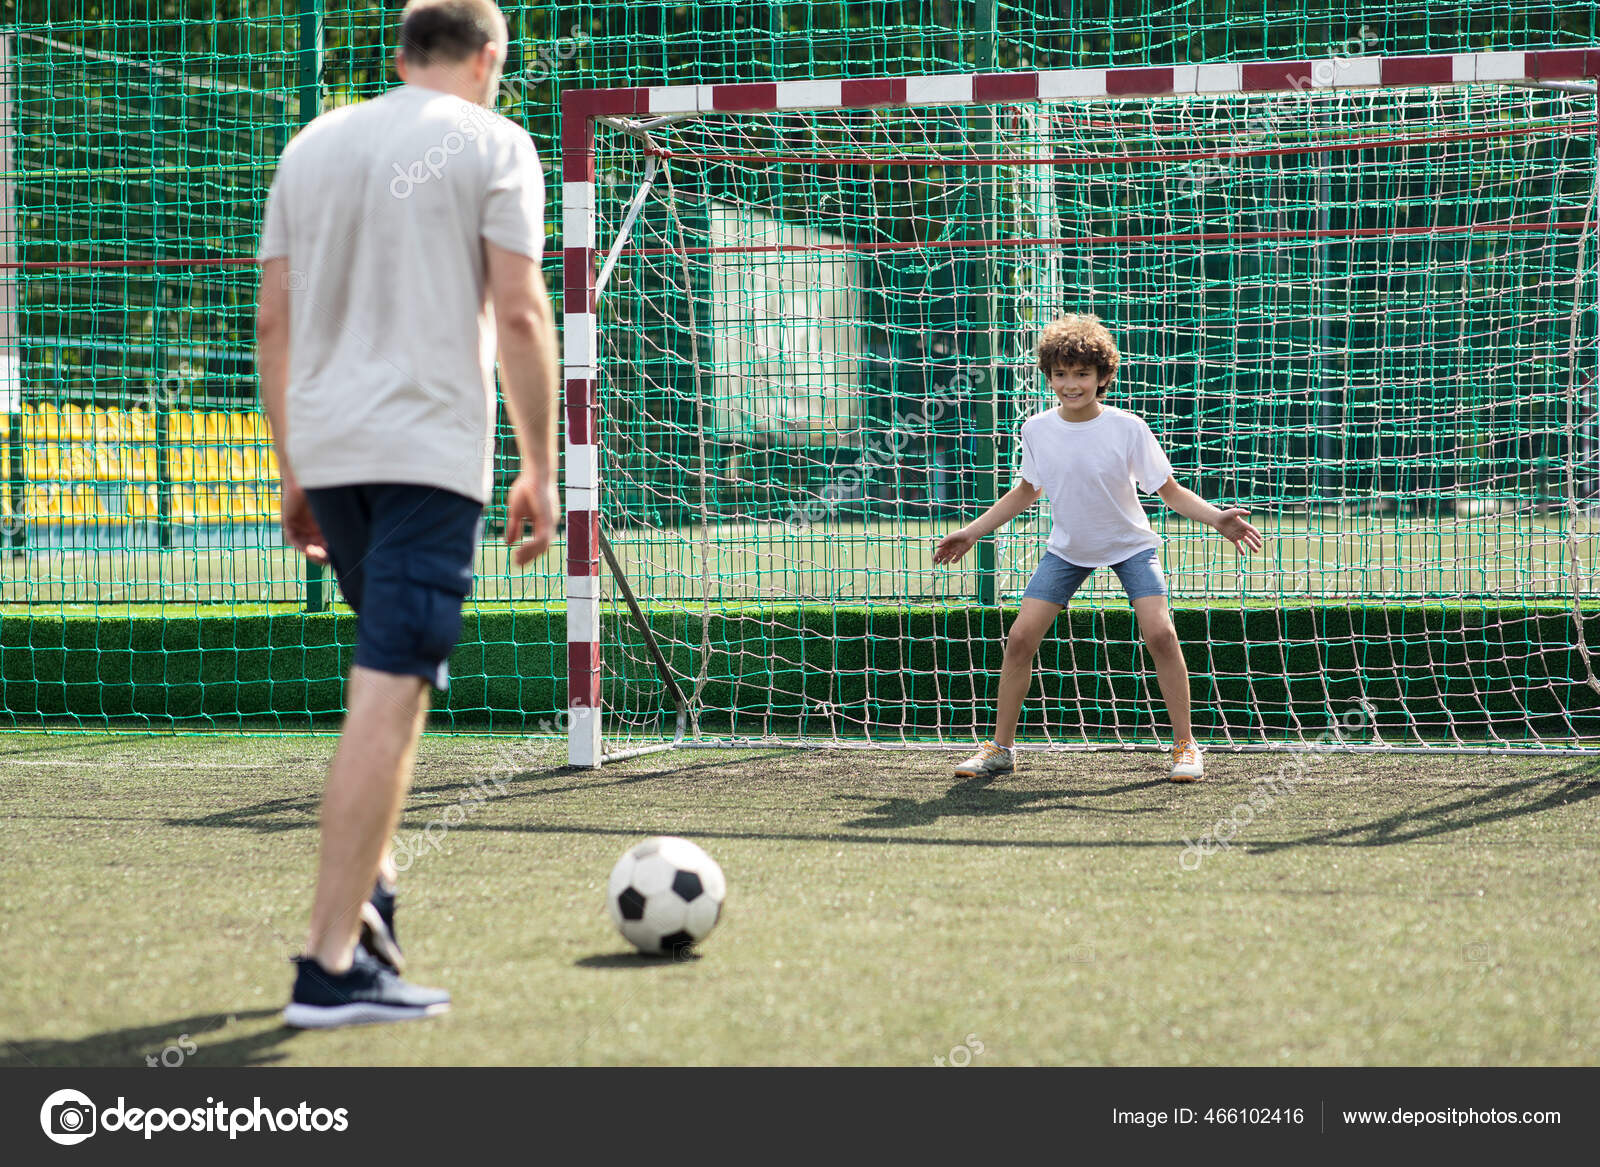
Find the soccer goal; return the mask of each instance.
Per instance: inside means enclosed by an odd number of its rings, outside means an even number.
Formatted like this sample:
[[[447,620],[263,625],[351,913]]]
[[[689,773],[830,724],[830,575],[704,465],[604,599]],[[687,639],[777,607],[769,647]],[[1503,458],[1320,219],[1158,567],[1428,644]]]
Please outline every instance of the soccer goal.
[[[1179,480],[1215,503],[1248,507],[1269,545],[1251,558],[1149,498],[1192,678],[1196,730],[1214,747],[1585,751],[1600,745],[1600,685],[1594,673],[1597,465],[1596,94],[1600,49],[575,91],[562,99],[570,760],[576,765],[671,746],[799,745],[964,748],[988,731],[1006,626],[1048,535],[1043,503],[949,569],[930,563],[936,537],[975,516],[1015,480],[1020,421],[1053,403],[1031,360],[1038,328],[1062,311],[1096,311],[1118,338],[1124,361],[1107,401],[1143,415],[1168,451]],[[1020,730],[1025,748],[1154,747],[1166,732],[1164,708],[1116,577],[1100,571],[1047,639]]]

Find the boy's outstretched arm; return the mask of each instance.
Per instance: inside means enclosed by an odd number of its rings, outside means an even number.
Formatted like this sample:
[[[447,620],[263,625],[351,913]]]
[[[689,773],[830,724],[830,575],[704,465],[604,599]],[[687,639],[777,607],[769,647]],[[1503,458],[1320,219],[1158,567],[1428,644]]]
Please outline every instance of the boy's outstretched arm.
[[[1157,492],[1167,505],[1186,517],[1213,527],[1224,537],[1230,540],[1242,552],[1263,550],[1264,541],[1260,531],[1247,521],[1248,511],[1242,508],[1219,509],[1177,483],[1170,475]]]
[[[962,558],[978,540],[1031,507],[1040,497],[1041,489],[1019,478],[1016,485],[973,522],[941,539],[935,549],[933,559],[934,564],[954,562]]]

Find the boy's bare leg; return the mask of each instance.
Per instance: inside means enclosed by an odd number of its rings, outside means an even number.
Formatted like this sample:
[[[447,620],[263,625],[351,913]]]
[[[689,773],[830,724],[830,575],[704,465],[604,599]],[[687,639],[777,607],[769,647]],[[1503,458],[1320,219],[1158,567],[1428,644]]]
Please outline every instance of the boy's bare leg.
[[[1132,601],[1143,639],[1155,665],[1159,687],[1167,707],[1175,741],[1192,740],[1191,703],[1188,672],[1184,655],[1169,613],[1167,596],[1159,595],[1139,598]]]
[[[416,746],[428,704],[428,684],[421,677],[396,675],[354,666],[348,684],[348,711],[326,786],[322,810],[319,870],[307,950],[328,972],[341,973],[349,968],[361,921],[360,910],[369,897],[396,826],[412,771]]]
[[[994,743],[1009,748],[1013,746],[1021,708],[1031,684],[1032,666],[1039,647],[1057,615],[1063,610],[1062,606],[1033,598],[1023,598],[1019,613],[1008,634],[999,686]]]

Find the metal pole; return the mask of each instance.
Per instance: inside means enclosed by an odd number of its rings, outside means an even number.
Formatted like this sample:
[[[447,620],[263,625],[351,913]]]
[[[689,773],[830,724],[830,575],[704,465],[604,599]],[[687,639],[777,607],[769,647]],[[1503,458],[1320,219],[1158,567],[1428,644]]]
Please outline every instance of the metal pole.
[[[1331,399],[1327,372],[1331,345],[1331,324],[1327,280],[1332,269],[1329,260],[1331,221],[1331,153],[1319,153],[1317,157],[1318,173],[1318,220],[1319,240],[1315,253],[1315,262],[1318,311],[1318,349],[1314,358],[1318,387],[1318,414],[1317,489],[1319,508],[1327,506],[1333,489],[1335,406]],[[1314,124],[1319,130],[1325,126],[1325,119],[1318,117]]]
[[[997,316],[995,301],[997,271],[992,254],[981,251],[973,267],[981,286],[971,294],[974,364],[975,368],[972,416],[976,440],[976,482],[979,498],[985,506],[999,497],[1000,487],[997,465],[999,379],[996,375],[993,333]],[[980,72],[994,72],[997,62],[997,0],[979,0],[977,10],[976,65]],[[992,605],[997,602],[997,536],[979,541],[976,550],[976,593],[979,604]],[[998,174],[981,168],[978,180],[979,222],[984,231],[996,220]],[[990,104],[977,112],[979,148],[989,156],[997,152],[996,108]]]
[[[22,357],[16,288],[16,268],[0,269],[0,407],[7,416],[8,424],[5,450],[10,516],[5,525],[11,551],[20,555],[26,539],[23,394],[22,389]],[[14,168],[12,139],[17,125],[11,58],[14,38],[0,35],[0,263],[17,261],[14,181],[9,176]]]
[[[157,267],[153,274],[153,317],[151,382],[155,391],[153,406],[156,439],[157,519],[158,547],[164,550],[172,546],[170,427],[170,411],[183,405],[180,378],[168,374],[168,358],[163,311],[163,268]],[[162,144],[168,110],[161,74],[151,74],[151,165],[158,175],[164,163]],[[152,174],[149,190],[153,240],[158,258],[164,255],[159,178]],[[181,102],[175,116],[182,117]]]
[[[323,38],[324,30],[322,0],[299,0],[299,28],[298,123],[302,128],[320,115],[322,101]],[[306,609],[309,613],[326,611],[329,605],[324,565],[305,559],[305,587]]]

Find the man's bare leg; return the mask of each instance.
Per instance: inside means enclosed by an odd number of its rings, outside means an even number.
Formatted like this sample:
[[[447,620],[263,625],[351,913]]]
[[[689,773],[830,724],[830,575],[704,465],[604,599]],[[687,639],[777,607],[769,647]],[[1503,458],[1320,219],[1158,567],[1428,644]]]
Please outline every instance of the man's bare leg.
[[[385,845],[379,868],[379,879],[385,888],[391,892],[395,890],[399,873],[393,857],[392,832],[385,840]],[[419,741],[425,728],[429,707],[426,697],[418,710],[413,742]],[[414,747],[407,756],[402,793],[409,790],[412,782],[416,752]]]
[[[348,711],[330,770],[322,807],[319,871],[306,952],[331,973],[342,973],[350,967],[361,921],[360,908],[369,898],[384,859],[393,871],[389,847],[411,777],[417,743],[428,706],[428,683],[420,677],[390,674],[357,666],[351,670],[348,688]]]

